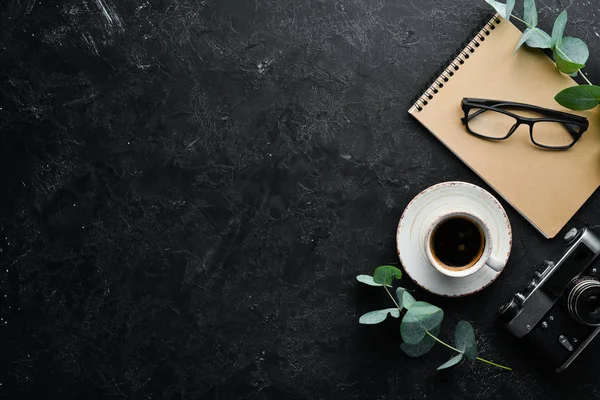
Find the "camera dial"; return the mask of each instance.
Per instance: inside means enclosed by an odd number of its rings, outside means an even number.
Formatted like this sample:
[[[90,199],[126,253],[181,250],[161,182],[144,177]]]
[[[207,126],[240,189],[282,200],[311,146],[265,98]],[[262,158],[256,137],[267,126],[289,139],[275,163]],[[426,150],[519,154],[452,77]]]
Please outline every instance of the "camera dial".
[[[511,299],[500,307],[498,311],[498,314],[507,321],[509,321],[515,317],[518,314],[519,308],[517,304],[513,298],[511,298]]]
[[[567,289],[568,294],[567,303],[568,310],[573,318],[582,324],[594,326],[600,325],[600,282],[595,278],[586,276],[576,279],[570,283]]]

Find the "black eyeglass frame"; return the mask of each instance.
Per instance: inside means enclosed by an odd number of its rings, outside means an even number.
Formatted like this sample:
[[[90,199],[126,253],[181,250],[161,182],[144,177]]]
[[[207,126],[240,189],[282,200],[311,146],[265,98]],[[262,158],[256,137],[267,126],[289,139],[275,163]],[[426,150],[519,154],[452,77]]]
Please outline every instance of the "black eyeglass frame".
[[[589,126],[589,121],[584,117],[577,115],[527,104],[507,101],[493,100],[474,98],[463,98],[462,103],[462,109],[465,116],[461,120],[470,134],[485,139],[498,141],[507,139],[517,130],[520,125],[528,125],[530,129],[530,138],[533,144],[546,149],[559,150],[571,148],[582,136]],[[468,121],[486,110],[489,110],[502,113],[515,119],[516,123],[509,131],[506,136],[499,138],[485,136],[471,130],[469,126]],[[574,140],[571,144],[563,146],[549,146],[536,142],[533,135],[533,127],[536,122],[555,122],[563,124]],[[534,112],[547,116],[544,118],[534,118],[524,117],[505,110],[502,108],[520,109]],[[469,116],[469,111],[473,108],[481,109]],[[579,126],[579,131],[573,130],[572,125]]]

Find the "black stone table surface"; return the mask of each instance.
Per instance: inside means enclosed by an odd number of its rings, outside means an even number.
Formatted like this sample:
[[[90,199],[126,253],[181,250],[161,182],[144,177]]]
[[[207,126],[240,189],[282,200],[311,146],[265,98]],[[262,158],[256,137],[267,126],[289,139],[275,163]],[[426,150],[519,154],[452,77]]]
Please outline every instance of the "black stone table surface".
[[[440,181],[461,180],[487,186],[407,113],[413,98],[479,23],[493,13],[484,1],[376,0],[2,0],[0,10],[0,398],[17,399],[505,399],[599,399],[600,339],[568,371],[557,376],[536,353],[497,325],[496,308],[529,281],[536,264],[561,245],[561,239],[547,240],[504,202],[515,235],[509,264],[498,280],[480,294],[460,299],[443,299],[424,292],[406,278],[402,281],[417,297],[443,307],[446,314],[441,336],[449,339],[458,318],[474,324],[481,356],[513,367],[513,373],[470,361],[440,373],[434,369],[451,356],[441,345],[422,358],[412,359],[401,353],[397,319],[375,326],[358,325],[360,314],[389,304],[382,290],[359,286],[354,277],[385,263],[398,263],[395,247],[395,229],[403,209],[418,192]],[[585,39],[593,55],[586,70],[593,81],[598,82],[599,27],[600,5],[594,1],[538,1],[541,25],[549,30],[556,15],[568,6],[567,34]],[[596,227],[600,220],[599,196],[595,194],[568,225]]]

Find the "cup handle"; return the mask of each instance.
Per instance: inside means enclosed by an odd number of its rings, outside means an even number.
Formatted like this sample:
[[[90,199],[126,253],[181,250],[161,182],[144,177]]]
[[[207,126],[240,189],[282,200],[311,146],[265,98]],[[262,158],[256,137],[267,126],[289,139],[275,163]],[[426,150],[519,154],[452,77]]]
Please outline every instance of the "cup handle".
[[[501,271],[505,264],[502,261],[495,257],[490,255],[490,256],[486,262],[486,265],[492,269],[496,271]]]

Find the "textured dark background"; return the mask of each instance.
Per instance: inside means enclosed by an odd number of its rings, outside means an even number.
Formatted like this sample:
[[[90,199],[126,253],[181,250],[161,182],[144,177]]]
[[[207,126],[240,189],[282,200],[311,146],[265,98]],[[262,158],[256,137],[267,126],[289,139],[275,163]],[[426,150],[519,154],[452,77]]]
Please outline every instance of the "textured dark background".
[[[440,181],[463,180],[486,186],[406,113],[414,96],[478,23],[492,14],[483,1],[327,0],[43,0],[3,0],[0,9],[0,297],[0,398],[260,399],[391,398],[410,399],[599,398],[597,342],[571,370],[557,378],[534,354],[496,325],[495,309],[529,279],[535,264],[561,241],[546,241],[505,203],[515,234],[510,264],[496,282],[480,294],[459,300],[436,298],[416,289],[415,297],[442,305],[447,315],[442,335],[448,338],[458,317],[474,323],[482,356],[514,367],[512,374],[478,363],[434,372],[450,353],[440,346],[421,359],[410,359],[400,351],[397,321],[369,327],[358,326],[359,314],[389,303],[379,290],[359,286],[353,278],[383,263],[398,263],[393,236],[403,208],[421,190]],[[599,5],[590,1],[538,3],[544,27],[568,5],[568,34],[584,38],[594,55],[600,53]],[[577,215],[574,224],[597,225],[600,213],[596,194]],[[598,66],[593,59],[586,71],[598,82]]]

